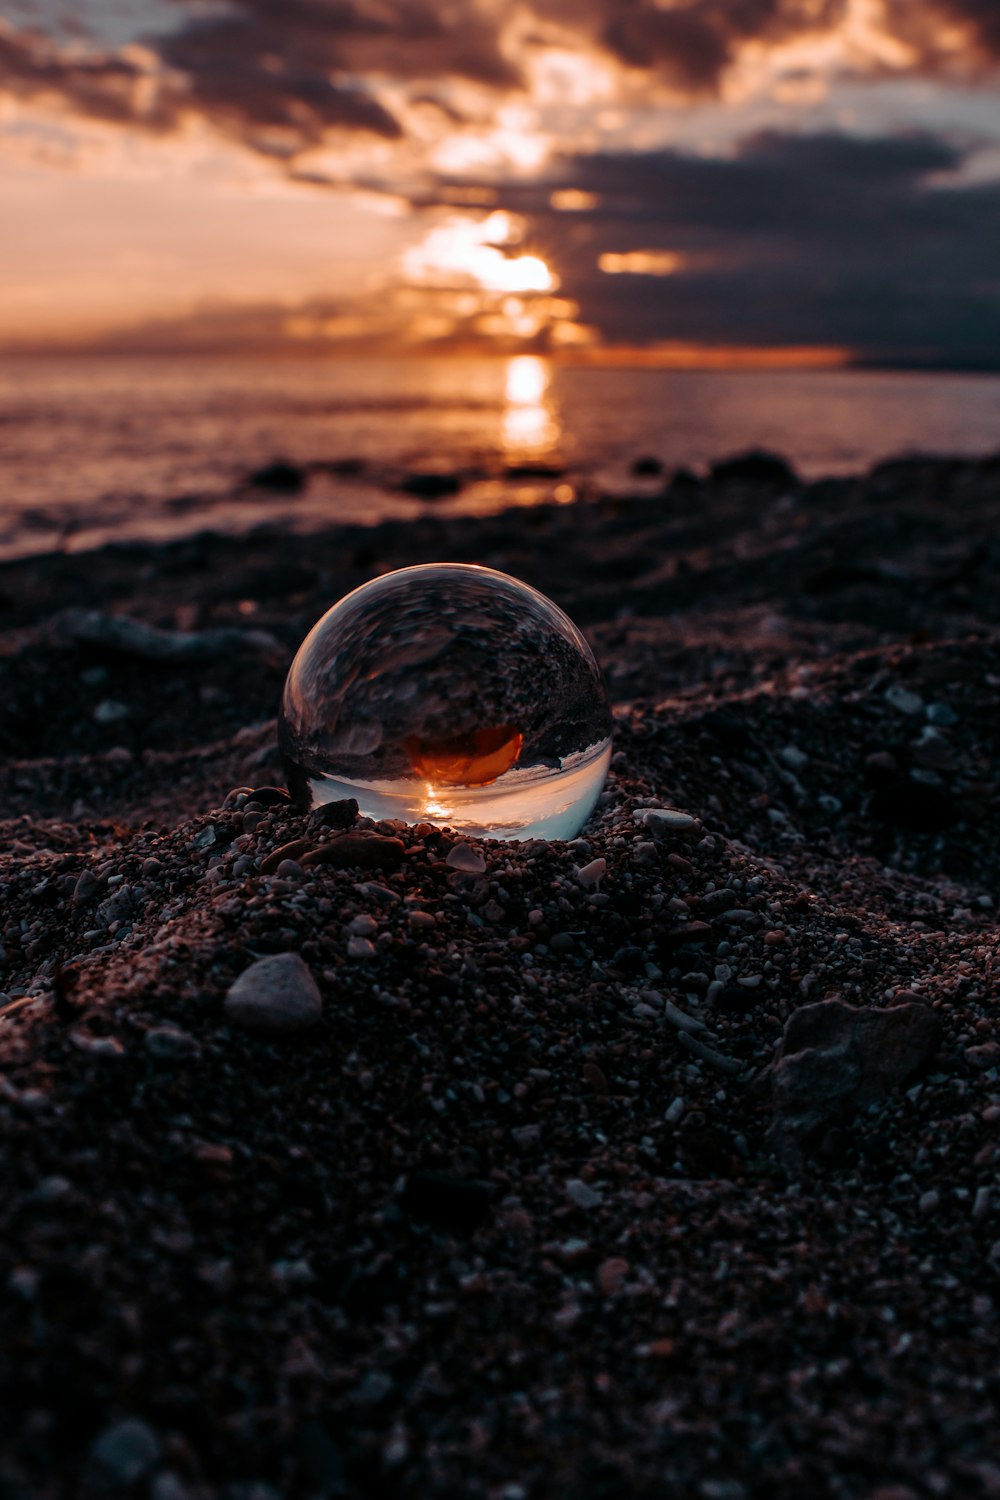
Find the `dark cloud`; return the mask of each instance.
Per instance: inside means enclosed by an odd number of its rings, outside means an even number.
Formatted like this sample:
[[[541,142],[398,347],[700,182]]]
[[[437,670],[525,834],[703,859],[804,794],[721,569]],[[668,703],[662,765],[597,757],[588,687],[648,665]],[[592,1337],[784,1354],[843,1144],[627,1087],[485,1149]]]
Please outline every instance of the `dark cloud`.
[[[518,81],[500,53],[497,36],[474,5],[435,5],[418,0],[384,0],[378,7],[351,0],[237,0],[223,14],[194,19],[176,34],[159,39],[158,53],[165,64],[183,75],[190,103],[208,118],[233,128],[255,144],[274,131],[280,143],[283,133],[292,152],[314,144],[333,126],[366,129],[388,137],[401,135],[399,124],[369,91],[380,77],[409,83],[461,77],[498,88],[510,88]],[[366,79],[366,87],[329,81]]]
[[[726,70],[742,45],[750,41],[774,44],[800,34],[837,25],[846,13],[846,0],[691,0],[663,9],[653,0],[534,0],[539,14],[566,26],[580,28],[595,43],[627,65],[659,76],[673,90],[694,94],[716,91]]]
[[[393,140],[403,133],[398,119],[378,98],[380,80],[422,85],[417,96],[426,103],[428,85],[462,78],[497,89],[513,89],[520,80],[501,52],[496,27],[473,0],[434,4],[431,0],[281,0],[233,0],[224,10],[193,14],[176,31],[143,39],[152,59],[147,66],[128,49],[118,52],[59,46],[39,33],[0,27],[0,89],[19,97],[57,97],[89,117],[146,128],[170,130],[185,116],[199,116],[260,152],[291,158],[320,143],[331,130],[364,131]]]
[[[172,129],[186,116],[199,116],[256,150],[290,160],[323,141],[332,130],[361,131],[394,140],[403,128],[384,96],[387,82],[423,104],[434,103],[446,116],[455,109],[447,85],[462,79],[502,93],[520,88],[524,80],[504,50],[501,33],[512,8],[477,0],[228,0],[224,6],[182,5],[179,26],[143,40],[152,60],[143,63],[133,52],[60,44],[40,33],[0,26],[0,88],[22,97],[56,96],[94,118],[156,130]],[[525,0],[523,13],[536,21],[531,46],[545,46],[553,25],[684,95],[717,93],[729,68],[747,43],[765,46],[837,27],[848,13],[848,0],[679,0],[667,6],[655,0]],[[1000,62],[1000,0],[885,0],[886,26],[913,47],[915,73],[973,72]]]
[[[943,185],[963,162],[957,149],[928,135],[868,140],[832,135],[808,137],[768,134],[747,142],[733,159],[703,159],[672,152],[581,157],[564,162],[556,180],[500,194],[502,205],[525,215],[532,243],[561,277],[561,292],[579,304],[581,321],[596,326],[608,343],[678,340],[729,345],[836,345],[874,359],[996,364],[1000,341],[1000,183]],[[601,255],[665,251],[680,256],[682,269],[675,275],[604,274],[598,266]],[[594,195],[597,204],[587,212],[561,213],[551,207],[550,192],[572,188]]]
[[[833,30],[848,18],[848,0],[680,0],[666,7],[653,0],[532,0],[537,16],[575,31],[628,66],[651,74],[672,90],[692,95],[718,92],[726,72],[744,45],[751,42],[769,47],[801,36]],[[884,24],[886,32],[914,48],[913,72],[927,74],[972,72],[1000,61],[1000,0],[885,0]],[[964,28],[964,37],[944,38],[947,26]]]
[[[169,130],[177,124],[176,105],[150,86],[149,74],[135,61],[114,53],[60,52],[38,35],[0,28],[0,90],[18,98],[59,97],[85,116],[116,124],[139,124],[151,130]]]

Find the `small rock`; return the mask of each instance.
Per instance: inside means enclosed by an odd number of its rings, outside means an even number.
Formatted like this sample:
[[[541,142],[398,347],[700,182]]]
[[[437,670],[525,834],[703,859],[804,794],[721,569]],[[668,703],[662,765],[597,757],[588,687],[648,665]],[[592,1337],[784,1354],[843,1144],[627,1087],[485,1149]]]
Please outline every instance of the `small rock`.
[[[93,718],[98,724],[109,725],[121,722],[130,716],[130,710],[127,705],[116,700],[106,699],[98,703],[93,711]]]
[[[92,900],[100,889],[100,882],[90,869],[85,869],[80,873],[73,890],[71,900],[73,905],[80,905]]]
[[[630,1268],[629,1262],[621,1257],[610,1257],[602,1262],[598,1268],[596,1275],[597,1284],[602,1294],[606,1296],[612,1295],[619,1290],[627,1278]]]
[[[133,1485],[154,1467],[160,1457],[160,1445],[154,1430],[140,1419],[128,1418],[108,1428],[96,1438],[91,1448],[91,1456],[104,1471],[109,1481],[116,1486],[125,1489]]]
[[[569,1179],[565,1185],[566,1194],[577,1207],[587,1210],[597,1207],[603,1202],[603,1195],[598,1191],[590,1187],[587,1183],[580,1179]]]
[[[481,852],[467,843],[456,843],[446,857],[446,865],[463,873],[476,875],[483,874],[486,868],[486,862]]]
[[[369,938],[361,936],[353,936],[348,939],[347,952],[349,957],[357,959],[367,959],[375,956],[376,951],[374,945]]]
[[[901,712],[910,716],[922,715],[924,711],[924,703],[920,696],[899,684],[893,684],[885,691],[885,697],[887,702]]]
[[[636,821],[641,823],[656,838],[661,838],[671,835],[686,837],[696,837],[701,831],[700,820],[678,809],[664,808],[647,808],[636,813]]]
[[[927,706],[925,711],[928,722],[935,727],[942,728],[952,727],[959,722],[959,715],[947,705],[935,702]]]
[[[324,827],[339,829],[346,829],[351,827],[357,819],[359,808],[355,798],[335,800],[318,806],[311,812],[307,821],[307,826],[311,831]]]
[[[157,1059],[167,1061],[182,1060],[195,1054],[198,1049],[197,1044],[192,1036],[182,1029],[173,1027],[155,1027],[145,1031],[144,1044],[147,1051]]]
[[[594,859],[577,870],[577,881],[585,889],[597,889],[606,872],[607,864],[604,858],[600,857]]]
[[[224,1004],[225,1014],[230,1021],[250,1031],[277,1035],[301,1031],[318,1024],[322,1013],[321,996],[311,971],[298,954],[284,953],[259,959],[243,972],[229,989]]]
[[[76,1031],[71,1034],[70,1039],[72,1043],[79,1051],[96,1057],[117,1058],[124,1055],[124,1048],[121,1042],[112,1036],[105,1036],[95,1037],[86,1032]]]

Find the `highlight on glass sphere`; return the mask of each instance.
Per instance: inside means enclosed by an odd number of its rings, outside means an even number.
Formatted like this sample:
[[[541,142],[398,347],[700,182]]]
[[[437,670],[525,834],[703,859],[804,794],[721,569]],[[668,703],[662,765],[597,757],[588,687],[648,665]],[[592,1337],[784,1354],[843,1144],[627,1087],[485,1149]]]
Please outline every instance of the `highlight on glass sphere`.
[[[471,836],[499,839],[573,838],[586,822],[602,789],[611,756],[611,714],[599,667],[585,639],[561,609],[536,590],[506,574],[479,565],[439,563],[401,569],[371,581],[344,597],[320,619],[298,650],[286,679],[279,723],[279,742],[293,798],[306,807],[353,796],[365,816],[448,826]]]

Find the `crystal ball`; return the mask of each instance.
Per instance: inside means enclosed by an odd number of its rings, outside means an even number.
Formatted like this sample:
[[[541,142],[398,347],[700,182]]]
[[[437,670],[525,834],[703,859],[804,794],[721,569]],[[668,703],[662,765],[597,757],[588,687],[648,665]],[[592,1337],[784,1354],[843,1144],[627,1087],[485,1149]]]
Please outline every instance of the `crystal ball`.
[[[589,817],[605,780],[611,754],[611,713],[600,670],[586,641],[564,612],[538,591],[508,575],[478,565],[440,563],[403,568],[374,580],[346,595],[321,618],[300,646],[287,676],[279,721],[279,743],[293,797],[307,807],[353,796],[365,816],[447,826],[470,836],[504,839],[574,838]]]

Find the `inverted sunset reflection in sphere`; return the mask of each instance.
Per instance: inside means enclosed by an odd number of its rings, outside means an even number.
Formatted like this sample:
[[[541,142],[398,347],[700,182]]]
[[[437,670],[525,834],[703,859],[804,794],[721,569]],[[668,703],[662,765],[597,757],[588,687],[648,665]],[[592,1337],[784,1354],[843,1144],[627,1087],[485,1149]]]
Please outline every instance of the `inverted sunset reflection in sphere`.
[[[286,680],[279,723],[279,742],[293,796],[305,807],[354,796],[363,815],[446,825],[471,836],[510,839],[575,837],[592,812],[606,776],[611,754],[611,714],[600,671],[587,642],[565,614],[542,594],[506,574],[475,565],[442,563],[401,569],[355,589],[324,615],[300,646]]]

